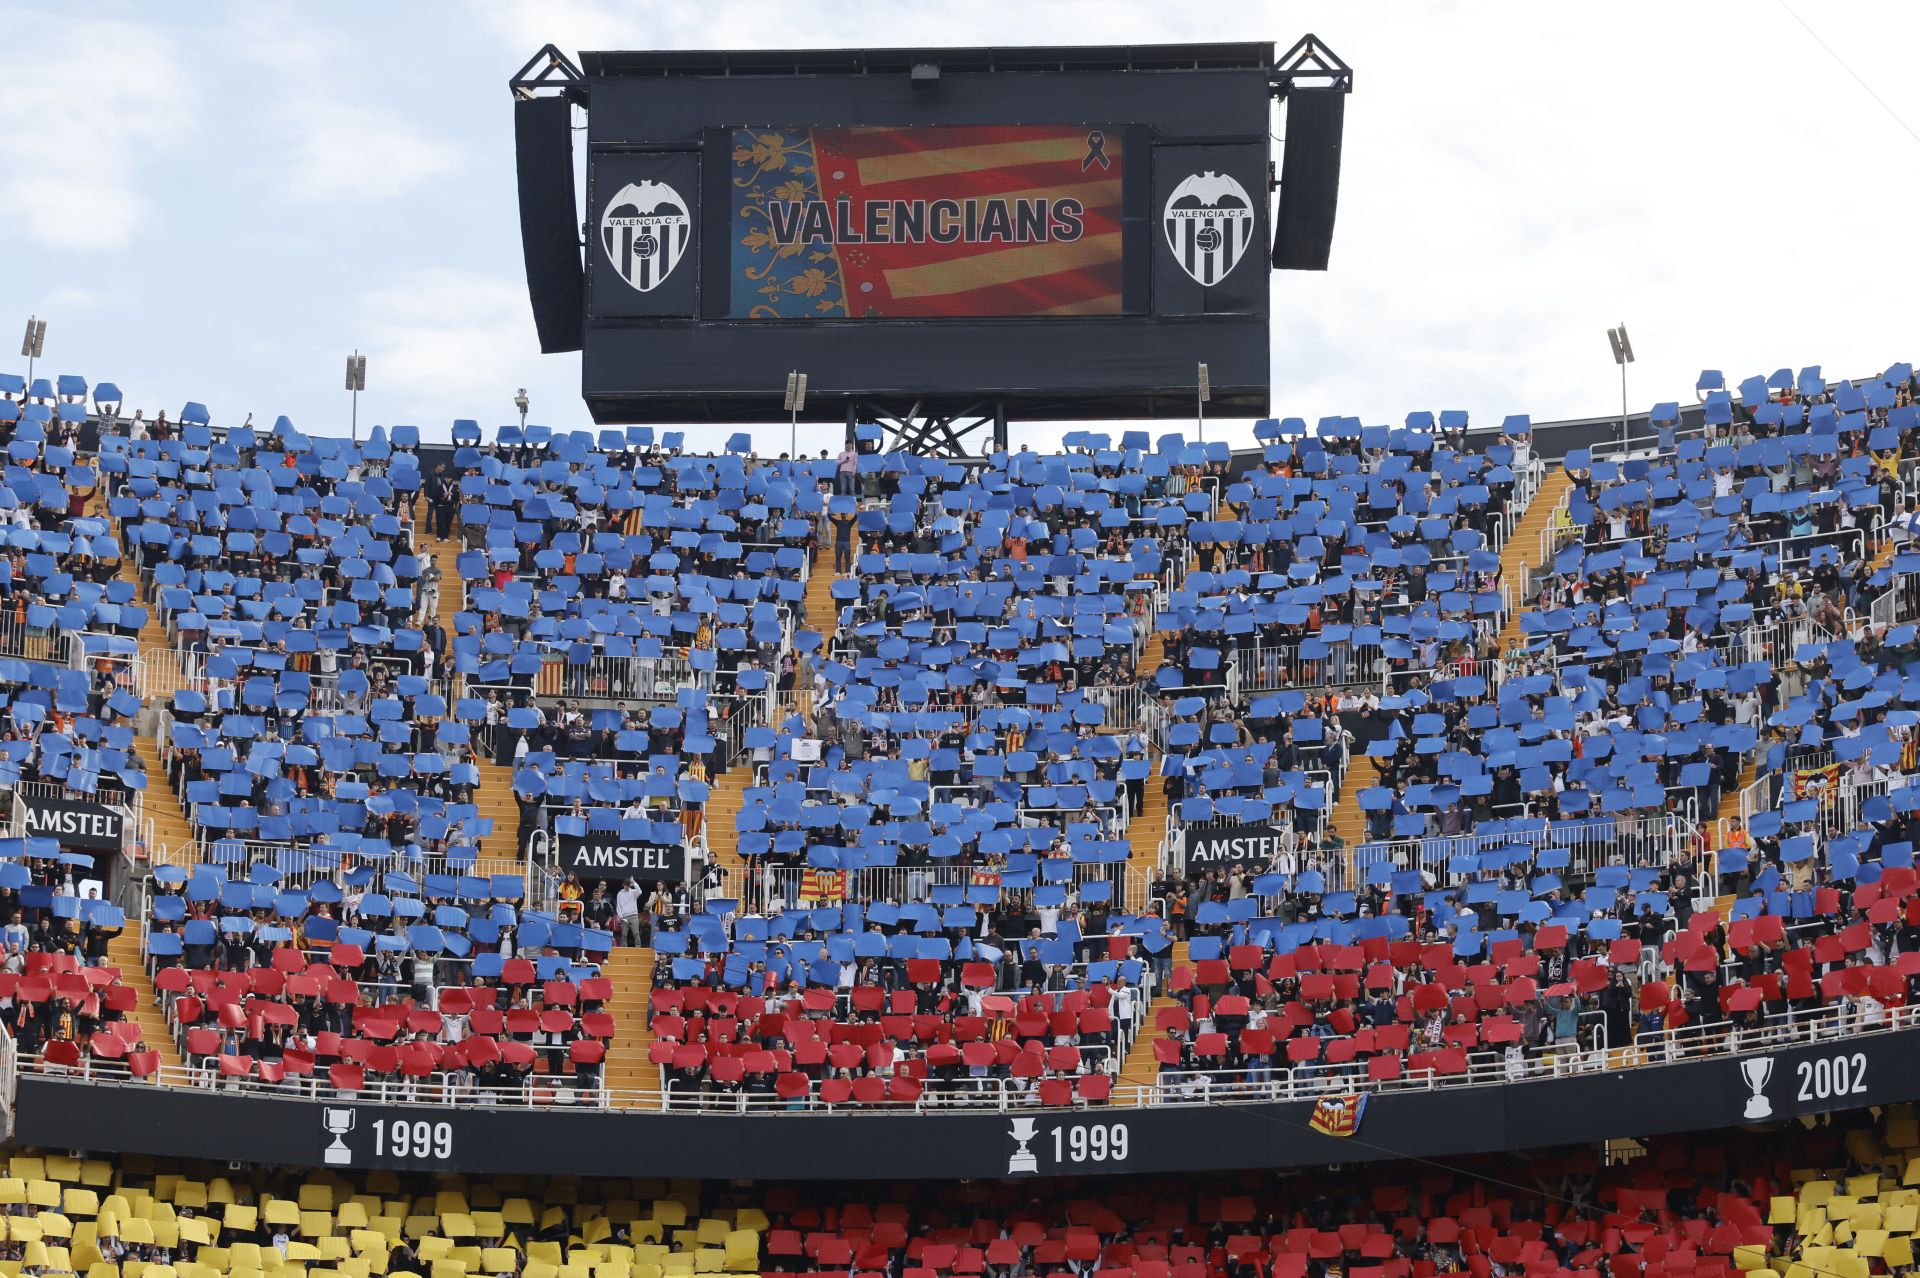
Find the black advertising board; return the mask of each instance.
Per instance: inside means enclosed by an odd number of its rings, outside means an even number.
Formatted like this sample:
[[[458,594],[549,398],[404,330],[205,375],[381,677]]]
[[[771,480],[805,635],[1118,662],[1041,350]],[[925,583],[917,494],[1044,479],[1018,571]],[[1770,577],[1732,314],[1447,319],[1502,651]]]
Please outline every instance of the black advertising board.
[[[687,861],[684,846],[651,844],[641,840],[624,838],[616,831],[591,831],[583,835],[560,835],[556,840],[561,870],[583,879],[597,878],[623,880],[630,877],[642,881],[684,882],[687,876]]]
[[[1266,825],[1237,825],[1187,830],[1185,837],[1185,862],[1190,871],[1237,865],[1254,866],[1264,870],[1284,848],[1284,834],[1280,829]]]
[[[19,798],[24,809],[26,835],[56,838],[65,848],[98,852],[122,850],[124,838],[124,817],[120,811],[99,803],[62,798],[21,794]]]
[[[28,1073],[19,1079],[15,1139],[23,1144],[100,1153],[131,1152],[290,1166],[419,1169],[456,1173],[765,1179],[1004,1179],[1024,1176],[1229,1171],[1522,1150],[1742,1126],[1920,1099],[1919,1029],[1905,1029],[1739,1056],[1720,1055],[1632,1068],[1597,1068],[1566,1076],[1500,1085],[1389,1090],[1370,1096],[1357,1132],[1343,1139],[1309,1129],[1315,1100],[967,1112],[845,1111],[813,1114],[703,1115],[583,1108],[446,1107],[304,1097],[269,1098],[140,1084],[106,1084]]]
[[[1208,364],[1212,413],[1260,417],[1269,410],[1271,43],[1075,49],[588,54],[588,313],[582,364],[583,394],[599,422],[781,421],[787,373],[810,375],[803,417],[837,422],[861,402],[916,402],[925,412],[995,402],[1012,415],[1054,419],[1191,417],[1199,363]],[[657,227],[671,239],[636,258],[633,232]]]

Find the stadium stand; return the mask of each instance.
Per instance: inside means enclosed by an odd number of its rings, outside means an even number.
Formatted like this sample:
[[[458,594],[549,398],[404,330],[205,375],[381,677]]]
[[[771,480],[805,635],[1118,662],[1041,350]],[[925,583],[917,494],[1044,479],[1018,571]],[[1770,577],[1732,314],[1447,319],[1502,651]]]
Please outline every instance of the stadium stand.
[[[1424,1278],[1442,1274],[1693,1274],[1701,1277],[1900,1274],[1913,1264],[1920,1130],[1909,1106],[1876,1120],[1859,1114],[1807,1132],[1728,1135],[1723,1142],[1665,1140],[1615,1151],[1557,1150],[1530,1159],[1520,1175],[1509,1157],[1476,1158],[1442,1166],[1407,1161],[1302,1174],[1064,1181],[801,1185],[360,1174],[136,1160],[115,1163],[34,1150],[13,1153],[0,1180],[0,1217],[10,1261],[24,1273],[72,1273],[108,1278],[176,1273],[186,1278],[305,1273],[486,1275],[495,1278],[686,1278],[698,1274],[1064,1275],[1097,1272],[1120,1278],[1203,1278],[1210,1274]]]
[[[1657,405],[1649,437],[1539,461],[1521,416],[1485,443],[1459,414],[1414,414],[1392,430],[1345,419],[1261,423],[1261,452],[1074,431],[1056,456],[1020,451],[973,466],[900,454],[763,460],[743,435],[708,457],[644,430],[568,435],[458,423],[450,468],[425,476],[410,427],[353,443],[214,425],[197,403],[172,422],[84,410],[85,382],[0,389],[10,503],[0,673],[9,693],[8,781],[123,805],[154,877],[131,901],[90,900],[46,840],[24,837],[0,871],[26,934],[73,925],[72,964],[17,973],[30,995],[93,983],[71,1033],[49,1033],[45,997],[12,1003],[22,1048],[73,1041],[80,1070],[136,1057],[140,1076],[552,1101],[738,1108],[881,1104],[1073,1104],[1320,1092],[1606,1068],[1889,1019],[1920,972],[1908,778],[1918,771],[1905,671],[1919,620],[1910,454],[1920,419],[1910,365],[1829,386],[1816,368],[1726,386],[1703,374],[1698,416]],[[563,849],[598,838],[690,851],[689,882],[646,886],[567,875]],[[1208,850],[1218,830],[1272,834],[1256,859]]]

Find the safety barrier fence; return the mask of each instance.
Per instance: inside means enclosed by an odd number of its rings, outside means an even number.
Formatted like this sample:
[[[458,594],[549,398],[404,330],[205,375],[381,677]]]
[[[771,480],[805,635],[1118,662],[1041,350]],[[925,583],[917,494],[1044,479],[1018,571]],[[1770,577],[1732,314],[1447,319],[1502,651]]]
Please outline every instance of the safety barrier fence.
[[[412,1080],[367,1079],[361,1087],[335,1087],[328,1076],[291,1076],[268,1082],[256,1074],[222,1076],[217,1067],[159,1065],[145,1084],[291,1099],[383,1101],[425,1106],[499,1108],[587,1107],[717,1114],[786,1114],[882,1108],[896,1112],[1062,1108],[1128,1108],[1316,1100],[1329,1095],[1388,1094],[1506,1086],[1600,1072],[1617,1072],[1711,1058],[1738,1059],[1805,1045],[1841,1043],[1920,1027],[1920,1004],[1865,1014],[1843,1005],[1792,1013],[1758,1028],[1710,1021],[1635,1036],[1629,1045],[1527,1051],[1517,1055],[1472,1052],[1464,1069],[1443,1073],[1426,1068],[1389,1078],[1358,1060],[1338,1066],[1276,1067],[1264,1079],[1247,1070],[1180,1069],[1146,1084],[1115,1083],[1106,1103],[1075,1097],[1063,1106],[1043,1107],[1040,1080],[987,1076],[930,1081],[911,1098],[879,1105],[829,1104],[816,1093],[790,1099],[765,1091],[712,1092],[696,1087],[607,1088],[596,1076],[537,1075],[491,1087],[463,1073]],[[85,1056],[71,1064],[55,1063],[43,1053],[18,1058],[19,1071],[106,1083],[131,1081],[126,1063]]]

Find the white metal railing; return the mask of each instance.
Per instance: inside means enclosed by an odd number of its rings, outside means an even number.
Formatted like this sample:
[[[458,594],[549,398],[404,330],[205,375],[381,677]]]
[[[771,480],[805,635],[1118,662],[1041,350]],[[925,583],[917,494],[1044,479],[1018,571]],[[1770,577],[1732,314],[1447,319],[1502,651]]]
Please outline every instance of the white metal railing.
[[[7,614],[0,616],[0,657],[40,661],[63,666],[70,665],[73,643],[71,634],[57,628],[41,628],[28,625],[25,620]]]
[[[18,1056],[12,1035],[4,1026],[0,1026],[0,1139],[11,1139],[14,1128],[14,1117],[17,1094]]]
[[[1567,850],[1571,860],[1565,873],[1585,879],[1608,865],[1666,866],[1675,854],[1692,845],[1694,826],[1678,814],[1666,813],[1615,819],[1597,818],[1547,825],[1493,836],[1480,832],[1360,843],[1352,853],[1357,870],[1381,862],[1405,870],[1417,869],[1433,876],[1438,884],[1466,881],[1448,868],[1453,857],[1471,854],[1484,847],[1529,844],[1538,851]]]
[[[1631,1045],[1523,1053],[1518,1059],[1483,1052],[1458,1072],[1416,1071],[1392,1078],[1370,1076],[1363,1060],[1344,1067],[1275,1068],[1263,1081],[1246,1070],[1175,1069],[1146,1084],[1114,1083],[1107,1105],[1118,1108],[1306,1100],[1332,1092],[1394,1093],[1508,1085],[1605,1070],[1652,1069],[1705,1059],[1773,1052],[1786,1047],[1920,1028],[1920,1004],[1889,1008],[1871,1016],[1836,1004],[1755,1028],[1723,1022],[1701,1023],[1636,1035]],[[502,1087],[488,1087],[440,1075],[414,1082],[369,1080],[363,1090],[338,1091],[324,1077],[298,1077],[275,1083],[252,1077],[223,1077],[203,1067],[160,1065],[149,1084],[317,1101],[380,1097],[397,1103],[474,1108],[581,1106],[676,1112],[781,1114],[873,1109],[858,1103],[827,1105],[813,1090],[798,1099],[746,1092],[715,1094],[687,1087],[608,1088],[597,1079],[539,1075]],[[1041,1107],[1037,1081],[982,1077],[927,1081],[916,1100],[885,1103],[893,1111],[1005,1110]],[[75,1067],[56,1066],[38,1055],[19,1058],[20,1070],[98,1085],[129,1081],[124,1062],[98,1062],[87,1056]],[[1186,1084],[1197,1073],[1209,1076],[1206,1087]],[[1071,1108],[1086,1106],[1084,1098],[1074,1097]]]

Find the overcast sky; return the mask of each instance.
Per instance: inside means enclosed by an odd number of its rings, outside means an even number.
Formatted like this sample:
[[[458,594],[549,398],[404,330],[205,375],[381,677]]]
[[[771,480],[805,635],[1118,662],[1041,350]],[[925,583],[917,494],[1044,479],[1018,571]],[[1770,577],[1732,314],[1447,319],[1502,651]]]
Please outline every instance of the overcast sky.
[[[345,433],[342,356],[357,346],[370,360],[361,424],[408,422],[441,439],[456,416],[508,422],[515,388],[529,387],[535,422],[584,427],[577,355],[538,356],[519,254],[508,77],[547,40],[567,50],[1275,40],[1313,31],[1355,68],[1331,271],[1274,276],[1274,412],[1398,423],[1410,409],[1468,408],[1480,423],[1519,411],[1541,420],[1617,412],[1620,392],[1604,329],[1625,320],[1633,336],[1632,407],[1689,396],[1703,366],[1740,376],[1810,363],[1849,377],[1919,356],[1907,273],[1920,194],[1920,145],[1778,1],[1539,4],[1251,3],[1228,7],[1115,0],[975,3],[489,2],[338,0],[325,4],[0,3],[16,83],[0,102],[0,250],[0,365],[29,312],[50,322],[44,371],[114,381],[148,411],[199,398],[225,423],[286,413],[309,433]],[[1920,4],[1793,1],[1798,13],[1900,118],[1920,129],[1920,80],[1907,72],[1920,35]],[[1250,442],[1245,421],[1214,429]]]

